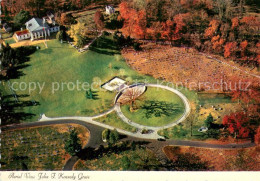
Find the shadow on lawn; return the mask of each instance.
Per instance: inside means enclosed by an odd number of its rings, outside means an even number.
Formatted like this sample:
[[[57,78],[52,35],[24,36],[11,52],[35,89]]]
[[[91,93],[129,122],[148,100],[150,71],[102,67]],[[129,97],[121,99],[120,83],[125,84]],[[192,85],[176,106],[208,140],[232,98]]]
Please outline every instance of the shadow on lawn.
[[[14,98],[14,95],[8,95],[2,96],[2,94],[0,91],[1,102],[1,106],[0,115],[2,123],[2,125],[15,124],[17,124],[21,122],[21,120],[24,120],[33,118],[36,115],[31,113],[26,113],[20,110],[26,107],[38,106],[40,103],[36,101],[21,101],[18,99],[22,98],[26,98],[30,96],[28,95],[16,95],[16,98]]]
[[[22,71],[22,69],[23,69],[30,66],[31,65],[25,63],[30,61],[30,55],[36,52],[36,47],[32,46],[27,46],[29,47],[19,47],[15,49],[10,49],[10,52],[12,52],[9,57],[10,61],[11,59],[12,61],[8,63],[13,65],[11,66],[7,66],[3,68],[5,73],[4,75],[3,72],[0,76],[0,80],[4,80],[17,79],[25,75]]]
[[[106,36],[102,36],[100,37],[88,48],[92,51],[102,54],[111,55],[120,54],[119,49],[119,48],[116,43],[112,40],[105,37]]]
[[[108,147],[104,147],[104,145],[100,145],[97,149],[89,147],[86,148],[80,151],[77,156],[82,160],[92,160],[100,158],[104,155],[108,156],[114,153],[117,154],[129,150],[134,150],[137,148],[141,148],[142,145],[145,145],[150,143],[146,141],[135,141],[131,142],[127,141],[124,141],[120,144],[109,145]]]
[[[140,108],[145,110],[145,115],[147,119],[151,118],[153,116],[157,117],[166,116],[170,116],[174,114],[182,112],[182,108],[176,104],[170,103],[168,103],[164,101],[145,101],[144,105],[140,106],[142,107]]]
[[[206,161],[202,161],[200,157],[194,154],[188,153],[182,153],[179,147],[173,147],[169,154],[170,160],[164,165],[167,170],[184,171],[206,171],[210,169],[209,163]]]

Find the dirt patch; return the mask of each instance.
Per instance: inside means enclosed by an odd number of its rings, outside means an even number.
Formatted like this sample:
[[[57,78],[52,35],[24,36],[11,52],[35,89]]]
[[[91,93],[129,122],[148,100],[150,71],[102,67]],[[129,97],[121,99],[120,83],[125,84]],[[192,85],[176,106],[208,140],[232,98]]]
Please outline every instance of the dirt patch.
[[[122,50],[122,54],[126,60],[129,65],[134,69],[140,73],[150,75],[158,79],[162,79],[182,85],[191,89],[200,90],[210,90],[210,92],[218,92],[227,91],[231,88],[234,88],[234,80],[249,80],[257,84],[260,84],[260,82],[258,78],[249,75],[244,72],[238,70],[234,68],[207,57],[201,54],[195,50],[191,49],[176,47],[172,47],[168,45],[157,45],[154,43],[150,43],[142,45],[142,50],[137,52],[131,48],[126,48]],[[225,60],[221,57],[217,56],[211,56],[234,66],[239,66],[232,62]],[[246,71],[259,75],[259,71],[258,73],[257,70],[251,70],[245,67],[238,67]],[[226,88],[226,84],[222,83],[227,82],[227,90]]]
[[[13,48],[15,48],[23,46],[30,46],[43,43],[44,44],[45,44],[45,40],[37,40],[33,41],[29,40],[23,40],[25,41],[17,42],[9,45]],[[47,42],[51,40],[46,40]]]

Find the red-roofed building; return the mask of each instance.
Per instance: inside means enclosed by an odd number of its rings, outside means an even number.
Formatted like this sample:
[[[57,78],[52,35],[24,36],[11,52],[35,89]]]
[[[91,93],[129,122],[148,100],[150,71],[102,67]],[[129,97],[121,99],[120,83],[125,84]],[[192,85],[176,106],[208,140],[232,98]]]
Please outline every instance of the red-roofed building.
[[[18,31],[14,33],[16,34],[14,34],[18,41],[28,39],[31,37],[29,30],[25,29],[27,30]]]

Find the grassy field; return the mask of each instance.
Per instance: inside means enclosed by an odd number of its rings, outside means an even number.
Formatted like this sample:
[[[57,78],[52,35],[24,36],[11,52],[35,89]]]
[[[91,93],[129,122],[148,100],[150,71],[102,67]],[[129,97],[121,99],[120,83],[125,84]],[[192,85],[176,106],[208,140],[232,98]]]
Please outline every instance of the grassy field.
[[[184,112],[184,104],[181,98],[175,94],[167,90],[166,90],[159,88],[152,88],[148,87],[146,92],[141,96],[140,95],[140,99],[136,101],[137,109],[133,112],[130,111],[130,105],[125,105],[121,107],[121,109],[124,115],[131,120],[137,123],[148,126],[162,126],[170,123],[175,121],[181,117]]]
[[[58,125],[41,127],[24,129],[19,129],[11,131],[6,131],[1,134],[1,142],[2,146],[1,153],[1,170],[41,170],[61,170],[65,163],[70,158],[69,154],[65,152],[64,148],[64,144],[65,140],[69,138],[69,128],[75,128],[81,141],[82,146],[86,145],[89,137],[89,131],[84,127],[78,125],[70,124],[65,125]]]
[[[113,126],[117,128],[132,132],[136,132],[136,128],[127,124],[120,119],[117,115],[117,114],[113,112],[114,113],[111,113],[105,116],[98,119],[96,119],[94,120],[108,125]]]
[[[94,51],[88,51],[84,53],[79,53],[72,47],[67,44],[62,44],[56,40],[52,40],[48,42],[48,49],[42,44],[38,45],[42,48],[29,57],[32,59],[28,63],[29,66],[22,70],[25,75],[16,80],[11,80],[11,83],[15,83],[16,94],[21,95],[30,95],[25,98],[21,98],[21,100],[27,100],[39,102],[41,105],[28,108],[23,108],[25,112],[33,113],[37,116],[29,120],[23,120],[26,121],[36,121],[40,114],[45,113],[48,117],[65,116],[74,116],[78,115],[87,116],[94,115],[107,110],[112,107],[113,101],[115,94],[100,88],[101,84],[109,80],[115,76],[119,76],[130,81],[136,80],[140,81],[147,80],[155,80],[148,76],[143,76],[130,69],[124,61],[114,46],[110,46],[113,42],[110,36],[100,40],[97,47],[94,46]],[[89,87],[83,87],[84,82],[90,85],[94,82],[98,82],[92,86],[97,89],[98,98],[95,100],[86,99],[85,95],[86,91],[83,88],[87,89]],[[24,84],[24,83],[28,86],[30,82],[43,86],[42,92],[38,85],[36,90],[29,92],[28,87],[25,90],[19,89],[19,85]],[[10,90],[5,82],[5,91]],[[59,90],[53,92],[54,88],[58,88],[59,85]],[[76,85],[72,91],[73,85]]]
[[[179,139],[179,138],[183,139],[202,140],[215,138],[204,133],[199,132],[198,129],[205,125],[205,123],[204,122],[210,113],[213,117],[215,125],[216,124],[221,124],[224,116],[230,114],[231,112],[242,111],[241,105],[240,105],[236,102],[231,102],[230,97],[222,98],[217,97],[216,99],[212,98],[211,94],[207,94],[203,96],[203,100],[200,99],[199,98],[200,103],[199,104],[204,106],[200,107],[200,106],[195,104],[191,104],[192,108],[192,110],[188,118],[181,123],[174,127],[162,130],[159,131],[159,134],[166,137],[174,139]],[[191,121],[192,123],[192,137],[191,134]],[[206,97],[208,97],[209,103],[206,98]],[[201,102],[203,101],[203,105]]]
[[[8,33],[6,32],[2,29],[1,28],[0,32],[2,39],[6,39],[9,38],[13,36],[13,33]]]
[[[5,40],[6,45],[8,42],[9,45],[17,42],[12,38],[9,38]]]

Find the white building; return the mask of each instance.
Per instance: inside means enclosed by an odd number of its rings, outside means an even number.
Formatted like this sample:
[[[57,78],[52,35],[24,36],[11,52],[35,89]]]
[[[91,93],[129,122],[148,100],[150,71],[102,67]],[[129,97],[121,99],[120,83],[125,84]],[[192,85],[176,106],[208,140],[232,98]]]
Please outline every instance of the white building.
[[[50,33],[57,32],[61,29],[60,28],[58,25],[54,25],[52,24],[48,25],[45,19],[33,18],[31,20],[26,23],[26,27],[29,31],[31,35],[31,40],[32,40],[45,37],[50,36]]]
[[[115,13],[115,9],[111,6],[107,6],[105,7],[106,11],[106,14],[110,15]]]
[[[19,42],[21,40],[30,39],[30,37],[32,41],[36,39],[48,37],[52,34],[50,33],[52,33],[60,31],[60,27],[58,25],[52,24],[48,24],[45,19],[46,18],[41,19],[37,18],[32,18],[32,19],[28,21],[25,25],[26,25],[26,30],[15,32],[15,35]]]
[[[27,30],[23,30],[15,32],[14,35],[18,41],[29,39],[31,36],[30,32],[28,31],[30,30],[25,29]]]

